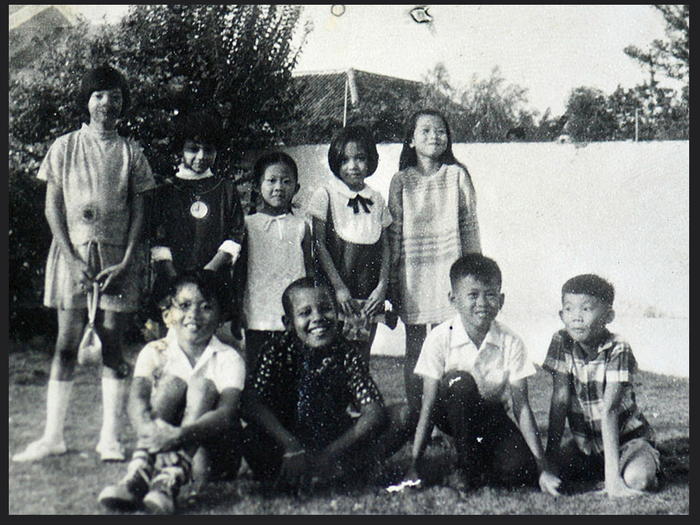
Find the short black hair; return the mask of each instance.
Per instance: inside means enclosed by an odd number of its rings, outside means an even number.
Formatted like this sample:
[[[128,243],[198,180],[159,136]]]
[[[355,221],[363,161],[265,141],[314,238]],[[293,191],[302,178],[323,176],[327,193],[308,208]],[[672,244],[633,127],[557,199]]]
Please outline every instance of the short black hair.
[[[303,289],[318,289],[322,288],[327,290],[337,310],[337,305],[335,299],[335,295],[333,292],[331,287],[323,280],[315,279],[311,277],[303,277],[292,282],[284,291],[282,297],[282,303],[285,316],[291,319],[293,315],[293,306],[291,296],[295,291]]]
[[[87,116],[89,116],[88,103],[93,92],[114,89],[120,89],[122,93],[122,109],[120,117],[124,115],[130,106],[131,98],[128,83],[125,76],[119,71],[107,63],[105,63],[87,71],[82,80],[78,94],[77,104],[79,109]]]
[[[232,300],[229,287],[226,281],[221,274],[212,270],[197,269],[183,272],[179,274],[170,281],[167,292],[165,306],[168,307],[181,288],[188,284],[192,284],[196,286],[204,298],[209,301],[213,301],[217,303],[221,313],[222,319],[226,318],[229,311],[229,306]]]
[[[562,299],[565,294],[585,294],[596,298],[612,308],[615,296],[615,290],[612,284],[600,276],[593,274],[583,274],[574,277],[565,282],[562,288]]]
[[[214,146],[217,150],[221,149],[224,143],[224,132],[221,120],[213,113],[209,111],[201,111],[181,115],[177,118],[174,124],[173,141],[173,149],[175,153],[181,153],[185,144],[188,140],[198,143],[210,145]]]
[[[256,185],[260,186],[265,171],[269,166],[280,163],[289,167],[293,173],[296,182],[298,183],[298,168],[296,163],[292,157],[286,153],[281,151],[274,151],[263,154],[256,162],[253,169],[253,174]]]
[[[367,155],[368,164],[367,177],[371,176],[377,170],[379,157],[374,138],[371,132],[366,128],[362,126],[347,126],[335,133],[331,141],[328,152],[328,160],[330,169],[336,177],[340,177],[340,167],[342,163],[345,152],[345,148],[349,142],[356,142],[361,145],[364,149]]]
[[[453,289],[461,279],[467,276],[472,276],[481,282],[490,284],[492,283],[496,284],[500,287],[502,283],[502,273],[496,261],[479,253],[469,253],[456,260],[451,266],[449,274],[451,284]]]

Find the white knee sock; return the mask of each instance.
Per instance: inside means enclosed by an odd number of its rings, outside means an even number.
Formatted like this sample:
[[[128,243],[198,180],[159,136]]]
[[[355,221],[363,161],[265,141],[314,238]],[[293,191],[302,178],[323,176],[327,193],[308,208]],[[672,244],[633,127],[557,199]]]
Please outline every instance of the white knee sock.
[[[49,380],[47,392],[47,407],[46,424],[44,434],[44,438],[50,442],[55,443],[63,442],[64,438],[64,429],[65,419],[69,403],[73,381],[61,381],[60,380]]]
[[[118,441],[121,415],[124,409],[126,394],[126,382],[125,380],[102,376],[102,383],[103,415],[101,434],[100,432],[100,442],[109,442]]]

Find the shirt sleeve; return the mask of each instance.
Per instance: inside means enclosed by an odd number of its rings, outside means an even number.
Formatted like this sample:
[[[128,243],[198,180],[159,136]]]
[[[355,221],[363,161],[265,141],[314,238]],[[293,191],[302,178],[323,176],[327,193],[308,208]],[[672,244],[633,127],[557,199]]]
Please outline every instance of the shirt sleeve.
[[[59,138],[51,145],[40,166],[37,177],[40,180],[57,184],[62,184],[62,178],[64,167],[65,151],[67,146],[67,142],[64,138]]]
[[[383,399],[379,390],[366,368],[362,366],[359,352],[353,346],[348,353],[346,359],[346,365],[348,377],[348,386],[354,398],[360,406],[371,404],[376,402],[383,403]]]
[[[553,374],[557,373],[566,374],[570,374],[570,361],[566,355],[567,351],[564,346],[564,340],[561,332],[556,332],[552,338],[547,353],[546,357],[543,363],[543,369]]]
[[[607,382],[627,383],[631,383],[633,375],[637,368],[637,362],[628,343],[620,341],[613,348],[609,359],[606,366],[605,378]]]
[[[130,149],[132,153],[131,178],[131,188],[133,194],[140,194],[155,188],[155,181],[149,164],[141,148],[134,142],[130,142]]]
[[[381,226],[383,230],[389,227],[392,223],[392,218],[387,205],[386,205],[384,200],[382,196],[378,192],[377,198],[381,206],[380,218],[381,222]]]
[[[227,240],[231,240],[241,246],[245,236],[245,220],[244,213],[237,187],[234,181],[230,180],[226,180],[226,195],[228,222]]]
[[[272,399],[275,386],[279,383],[283,364],[282,360],[281,349],[284,343],[274,338],[266,343],[261,349],[258,365],[251,379],[252,386],[259,396],[268,401]]]
[[[240,390],[244,390],[246,373],[245,362],[238,352],[234,350],[230,350],[218,354],[220,359],[217,363],[217,389],[220,392],[227,388],[232,388]]]
[[[444,376],[446,363],[445,354],[448,343],[442,335],[438,327],[429,332],[424,342],[417,362],[414,371],[415,374],[432,379],[439,380]]]
[[[142,349],[137,358],[133,373],[133,377],[143,377],[152,380],[155,372],[159,366],[158,353],[154,343],[149,343]]]
[[[327,221],[330,202],[330,197],[326,188],[322,187],[316,190],[312,195],[307,205],[307,213],[312,217],[323,221]]]
[[[402,232],[403,226],[403,176],[402,172],[397,172],[391,180],[387,205],[391,219],[391,223],[388,227],[391,258],[390,273],[389,279],[392,286],[396,286],[399,280],[399,263],[401,255]]]
[[[458,178],[459,184],[459,199],[458,218],[460,233],[460,237],[462,241],[462,253],[481,253],[480,234],[478,220],[476,210],[476,195],[472,181],[469,172],[464,168],[460,166]]]
[[[509,382],[513,382],[536,374],[536,369],[532,361],[522,340],[516,336],[511,336],[509,343],[510,347],[508,369],[509,367]]]

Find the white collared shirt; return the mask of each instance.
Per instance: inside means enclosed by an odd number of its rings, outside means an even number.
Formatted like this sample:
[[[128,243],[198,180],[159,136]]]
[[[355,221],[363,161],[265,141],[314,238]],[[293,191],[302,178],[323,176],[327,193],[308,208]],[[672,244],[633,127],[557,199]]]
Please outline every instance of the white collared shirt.
[[[447,373],[455,370],[469,372],[474,378],[483,397],[487,399],[502,399],[508,384],[534,374],[536,370],[521,339],[503,324],[494,320],[479,349],[472,341],[464,328],[460,317],[457,315],[451,319],[439,325],[428,334],[422,348],[414,373],[421,376],[439,380]]]
[[[333,227],[340,238],[350,243],[372,245],[379,241],[382,231],[391,224],[391,216],[380,193],[366,185],[360,192],[353,191],[338,178],[331,176],[323,187],[319,188],[312,196],[308,204],[308,213],[313,217],[323,221],[327,221],[330,199],[330,209],[332,213]],[[373,202],[369,208],[370,212],[366,213],[361,207],[359,212],[355,214],[352,207],[348,205],[349,200],[354,198],[358,195]]]
[[[242,357],[234,348],[223,343],[214,335],[205,350],[193,367],[187,356],[178,343],[175,332],[171,329],[165,338],[148,343],[139,353],[134,370],[134,377],[145,377],[152,380],[156,390],[159,379],[166,375],[178,377],[189,384],[190,380],[201,377],[211,380],[219,393],[228,387],[243,390],[245,379],[245,363]]]

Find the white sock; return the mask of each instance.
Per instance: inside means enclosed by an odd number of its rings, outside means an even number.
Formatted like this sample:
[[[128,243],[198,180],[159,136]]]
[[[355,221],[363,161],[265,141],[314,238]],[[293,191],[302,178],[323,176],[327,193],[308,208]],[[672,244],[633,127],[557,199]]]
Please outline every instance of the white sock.
[[[103,414],[102,427],[100,434],[100,442],[111,442],[119,440],[119,432],[121,415],[124,409],[126,394],[126,380],[102,376],[102,383]]]
[[[50,442],[57,443],[63,442],[64,438],[64,429],[65,419],[69,403],[73,381],[63,381],[50,379],[48,383],[47,396],[47,407],[46,424],[44,434],[44,438]]]

